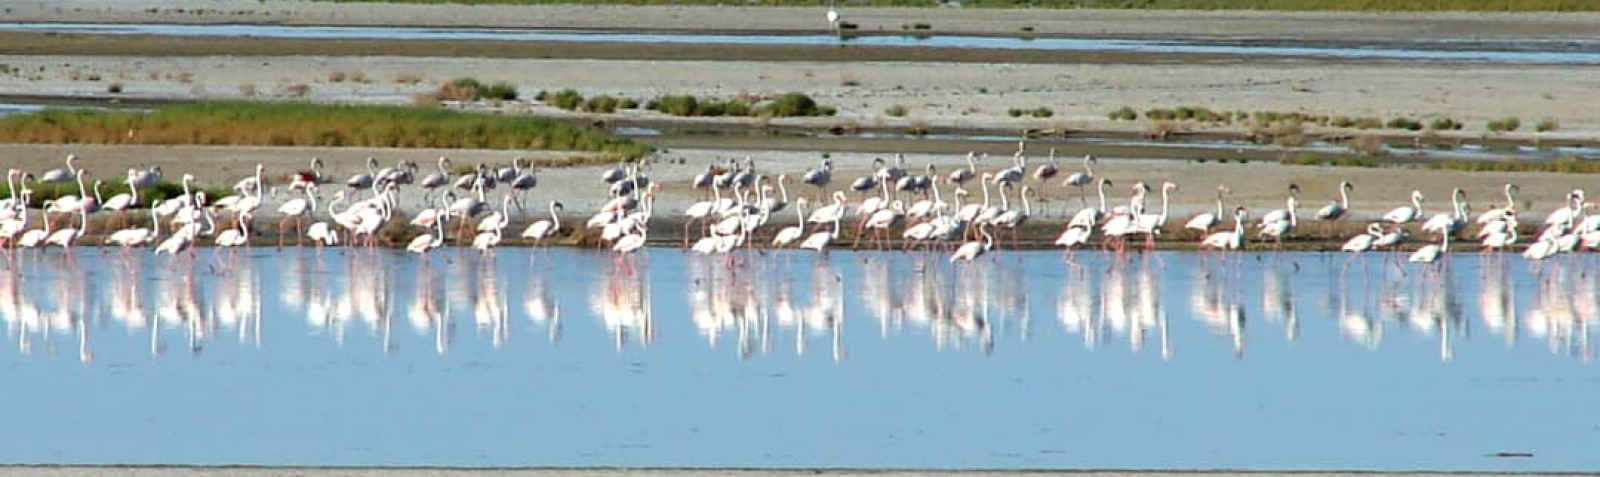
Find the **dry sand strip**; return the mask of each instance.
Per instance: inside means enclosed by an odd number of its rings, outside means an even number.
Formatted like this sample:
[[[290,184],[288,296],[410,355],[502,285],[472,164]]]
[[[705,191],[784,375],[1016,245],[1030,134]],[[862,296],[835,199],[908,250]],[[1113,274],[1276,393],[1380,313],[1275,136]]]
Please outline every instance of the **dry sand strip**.
[[[1295,38],[1324,41],[1408,41],[1450,38],[1550,38],[1567,40],[1600,37],[1600,13],[1360,13],[1338,12],[1167,11],[1060,9],[856,8],[841,7],[842,20],[858,25],[860,32],[898,33],[919,23],[929,24],[929,32],[1019,36],[1027,26],[1035,36],[1070,36],[1164,38],[1235,37],[1241,36]],[[441,4],[437,5],[350,3],[261,0],[0,0],[1,17],[10,22],[191,23],[447,26],[513,28],[595,29],[638,31],[723,31],[822,32],[828,29],[821,7],[637,6],[549,5],[523,6]]]
[[[1015,476],[1038,477],[1144,477],[1171,476],[1213,477],[1433,477],[1443,475],[1471,475],[1477,477],[1520,477],[1577,475],[1554,473],[1444,473],[1420,472],[1315,472],[1165,471],[1120,471],[1098,470],[1075,471],[925,470],[816,469],[769,470],[576,468],[514,469],[408,468],[293,467],[85,466],[14,466],[0,468],[0,476],[72,477],[110,475],[138,477],[142,476],[303,477],[345,476],[424,477],[486,476],[509,477],[786,477],[813,476],[836,477],[898,477],[921,476],[950,477],[1008,477]]]

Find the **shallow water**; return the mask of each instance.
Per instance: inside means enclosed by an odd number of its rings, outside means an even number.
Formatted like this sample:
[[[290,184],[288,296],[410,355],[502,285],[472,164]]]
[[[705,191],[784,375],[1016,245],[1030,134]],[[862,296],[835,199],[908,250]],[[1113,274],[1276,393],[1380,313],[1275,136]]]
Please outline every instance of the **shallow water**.
[[[0,351],[9,382],[0,399],[0,462],[100,463],[512,466],[616,466],[1592,470],[1600,467],[1600,383],[1590,342],[1600,288],[1592,263],[1548,264],[1539,278],[1519,259],[1483,264],[1473,255],[1455,256],[1441,279],[1407,266],[1405,275],[1374,257],[1350,266],[1337,254],[1250,255],[1224,266],[1188,253],[1165,253],[1110,268],[1099,253],[1079,253],[1074,266],[1056,252],[1008,253],[957,268],[937,256],[861,253],[753,255],[733,270],[723,260],[658,249],[629,263],[587,251],[504,249],[492,258],[447,249],[427,262],[392,250],[350,252],[258,249],[213,260],[211,249],[181,260],[87,250],[25,254],[0,277],[0,310],[10,341]]]
[[[1194,54],[1386,59],[1484,63],[1600,64],[1600,42],[1580,39],[1553,41],[1531,39],[1515,40],[1465,40],[1410,42],[1400,45],[1321,45],[1269,39],[1213,41],[1141,40],[1089,38],[1031,38],[948,35],[863,35],[844,39],[828,34],[709,34],[687,33],[628,33],[545,30],[466,28],[289,26],[277,25],[224,25],[24,23],[0,23],[0,31],[100,34],[279,38],[385,39],[457,41],[502,41],[779,45],[821,45],[848,44],[868,46],[963,48],[1019,50],[1085,51]]]

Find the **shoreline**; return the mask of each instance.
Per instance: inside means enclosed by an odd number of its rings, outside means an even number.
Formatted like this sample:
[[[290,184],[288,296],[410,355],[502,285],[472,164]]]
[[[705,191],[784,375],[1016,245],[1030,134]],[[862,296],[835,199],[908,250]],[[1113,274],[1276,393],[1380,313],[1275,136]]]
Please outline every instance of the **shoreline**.
[[[620,476],[635,477],[680,477],[701,476],[724,477],[777,477],[810,475],[840,477],[956,476],[967,477],[1043,476],[1086,477],[1143,477],[1166,476],[1233,477],[1425,477],[1448,475],[1464,475],[1480,477],[1518,476],[1527,477],[1545,476],[1554,477],[1585,475],[1581,472],[1431,471],[1312,470],[1275,471],[1267,470],[1118,470],[1108,469],[1062,470],[1023,469],[1015,470],[985,469],[897,469],[805,468],[760,469],[746,468],[669,468],[579,467],[524,468],[516,467],[447,467],[323,466],[183,465],[0,465],[0,475],[36,475],[59,476],[102,475],[108,471],[123,475],[169,475],[174,472],[190,475],[213,475],[246,477],[315,476],[331,475],[350,476],[380,475],[442,477],[490,475],[501,476],[554,477]]]
[[[1385,40],[1451,38],[1537,37],[1568,40],[1600,37],[1600,12],[1383,12],[1212,10],[987,9],[983,8],[855,8],[841,7],[842,20],[857,24],[859,32],[891,32],[907,30],[916,23],[928,23],[930,33],[1013,35],[1026,32],[1034,35],[1159,38],[1186,37],[1281,36],[1312,39],[1349,39]],[[827,32],[823,7],[737,6],[515,5],[401,4],[231,0],[135,0],[106,4],[92,0],[3,0],[9,22],[30,22],[343,25],[352,26],[449,26],[657,31],[739,32]]]

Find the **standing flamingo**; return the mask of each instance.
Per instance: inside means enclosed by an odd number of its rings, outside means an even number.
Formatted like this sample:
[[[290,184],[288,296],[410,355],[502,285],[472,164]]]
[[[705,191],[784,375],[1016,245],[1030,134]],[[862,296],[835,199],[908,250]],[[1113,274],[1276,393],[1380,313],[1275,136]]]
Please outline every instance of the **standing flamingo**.
[[[556,201],[549,202],[550,220],[540,220],[533,223],[526,227],[521,233],[521,237],[535,241],[533,246],[538,247],[544,238],[552,237],[560,230],[560,221],[558,211],[564,209],[564,205]]]

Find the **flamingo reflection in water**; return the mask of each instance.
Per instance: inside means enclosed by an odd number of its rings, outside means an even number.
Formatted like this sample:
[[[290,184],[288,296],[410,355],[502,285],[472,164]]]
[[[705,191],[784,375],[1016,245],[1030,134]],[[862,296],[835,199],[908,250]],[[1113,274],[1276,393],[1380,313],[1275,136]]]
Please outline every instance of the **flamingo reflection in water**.
[[[1262,305],[1263,317],[1270,323],[1281,323],[1284,327],[1287,341],[1295,341],[1298,337],[1298,315],[1296,311],[1293,294],[1293,278],[1297,276],[1297,272],[1276,266],[1263,269],[1262,284]]]
[[[444,300],[443,285],[436,270],[431,267],[423,266],[418,268],[415,290],[411,295],[411,301],[406,310],[407,320],[414,331],[420,335],[426,336],[431,335],[434,339],[435,352],[442,355],[448,352],[451,337],[453,333],[452,325],[448,320],[448,303]]]
[[[1453,277],[1443,273],[1440,277],[1432,277],[1423,280],[1417,285],[1420,289],[1405,316],[1405,320],[1414,330],[1426,334],[1437,333],[1439,341],[1439,353],[1441,361],[1450,361],[1453,357],[1453,335],[1465,335],[1465,325],[1461,307],[1454,296],[1457,288],[1453,282]],[[1434,278],[1439,278],[1445,281],[1438,281]]]
[[[1196,269],[1196,278],[1190,300],[1194,316],[1202,321],[1212,333],[1227,336],[1236,357],[1243,358],[1246,346],[1245,334],[1246,314],[1237,290],[1233,289],[1231,282],[1202,269]]]
[[[991,291],[985,278],[985,268],[996,265],[991,261],[975,261],[956,268],[955,273],[953,300],[949,308],[950,313],[941,319],[934,321],[932,330],[937,348],[942,349],[948,345],[959,348],[965,345],[967,340],[976,340],[979,347],[986,354],[993,352],[994,340],[989,313],[991,306]]]
[[[1594,274],[1582,274],[1570,268],[1562,268],[1553,272],[1546,279],[1537,281],[1538,295],[1532,309],[1525,313],[1524,325],[1530,336],[1544,339],[1551,353],[1576,355],[1586,362],[1594,360],[1594,352],[1588,340],[1589,325],[1598,320],[1595,287],[1600,285]]]
[[[212,286],[211,315],[215,317],[218,325],[238,330],[240,342],[253,344],[260,348],[261,317],[262,299],[260,295],[259,277],[254,268],[254,260],[246,260],[233,264],[227,280],[215,281]]]
[[[613,334],[618,351],[623,350],[630,335],[637,346],[647,347],[654,342],[655,336],[650,296],[650,282],[647,264],[636,267],[628,264],[611,261],[603,273],[596,289],[591,298],[591,311],[601,319],[606,329]]]
[[[1101,307],[1101,321],[1107,325],[1113,333],[1128,337],[1130,348],[1135,352],[1142,351],[1149,334],[1152,330],[1156,331],[1164,357],[1172,353],[1167,338],[1166,314],[1160,303],[1158,266],[1142,265],[1112,266],[1106,270],[1100,303]],[[1130,272],[1136,274],[1131,279],[1126,275]]]
[[[549,269],[548,265],[541,270],[535,270],[527,279],[528,288],[523,299],[523,309],[529,320],[537,326],[544,327],[547,331],[548,340],[553,343],[560,339],[561,327],[561,311],[559,303],[554,299],[549,288],[544,271]]]
[[[1479,297],[1478,306],[1484,326],[1492,333],[1502,335],[1507,347],[1513,346],[1517,338],[1519,325],[1515,305],[1515,287],[1510,286],[1506,276],[1507,266],[1503,261],[1490,259],[1479,262],[1481,270],[1478,288]]]

